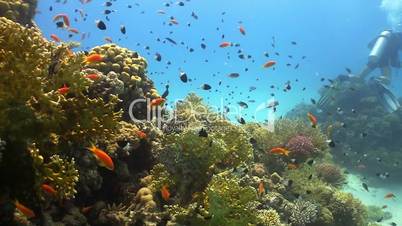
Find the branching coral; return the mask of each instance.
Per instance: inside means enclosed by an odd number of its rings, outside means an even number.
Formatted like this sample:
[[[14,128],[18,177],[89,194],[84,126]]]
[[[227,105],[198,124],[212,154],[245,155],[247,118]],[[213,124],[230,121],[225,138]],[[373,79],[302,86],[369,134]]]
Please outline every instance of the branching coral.
[[[26,24],[30,25],[32,24],[32,20],[36,12],[37,0],[1,0],[0,3],[0,17],[5,17],[9,19],[19,23],[23,25],[27,25]]]
[[[292,225],[299,226],[304,226],[313,223],[317,220],[317,218],[319,211],[318,206],[308,201],[298,200],[294,203],[293,209],[289,218],[292,223]]]
[[[50,157],[49,162],[45,162],[44,158],[39,154],[39,150],[34,147],[30,147],[30,154],[33,160],[33,164],[37,178],[36,182],[38,183],[38,191],[43,198],[43,192],[39,186],[45,183],[51,185],[55,189],[57,198],[60,200],[73,198],[77,192],[75,188],[77,181],[78,183],[79,176],[78,172],[75,167],[74,158],[70,161],[62,159],[59,155],[54,155]]]
[[[258,223],[263,225],[266,226],[280,226],[280,217],[277,211],[273,209],[268,209],[270,210],[259,210],[257,215],[258,221]]]
[[[254,223],[257,221],[255,212],[255,205],[254,201],[256,198],[256,193],[254,189],[250,187],[243,187],[239,185],[238,180],[227,172],[223,172],[214,176],[206,191],[208,199],[208,205],[207,209],[211,216],[209,223],[209,225],[246,225],[249,223]]]

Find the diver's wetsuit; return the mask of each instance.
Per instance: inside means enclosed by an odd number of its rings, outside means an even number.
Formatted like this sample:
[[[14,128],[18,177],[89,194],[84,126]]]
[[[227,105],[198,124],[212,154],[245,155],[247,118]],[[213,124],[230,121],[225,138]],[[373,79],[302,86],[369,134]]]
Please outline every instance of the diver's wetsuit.
[[[377,60],[373,61],[370,60],[360,75],[363,78],[367,77],[371,72],[377,68],[381,68],[382,75],[381,79],[384,84],[389,85],[390,81],[391,71],[391,67],[399,68],[401,67],[401,63],[399,59],[398,51],[402,51],[402,32],[395,32],[389,31],[390,33],[389,37],[387,37],[387,42],[381,55]],[[376,42],[381,36],[372,41],[369,45],[370,48],[373,49]]]

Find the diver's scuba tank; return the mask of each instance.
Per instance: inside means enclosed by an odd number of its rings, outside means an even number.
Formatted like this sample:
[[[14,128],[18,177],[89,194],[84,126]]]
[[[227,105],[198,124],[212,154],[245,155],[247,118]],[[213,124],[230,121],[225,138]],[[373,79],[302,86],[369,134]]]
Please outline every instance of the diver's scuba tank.
[[[369,64],[372,65],[376,65],[382,57],[387,46],[389,42],[392,35],[392,31],[391,30],[387,30],[382,32],[375,42],[371,51],[369,55]]]

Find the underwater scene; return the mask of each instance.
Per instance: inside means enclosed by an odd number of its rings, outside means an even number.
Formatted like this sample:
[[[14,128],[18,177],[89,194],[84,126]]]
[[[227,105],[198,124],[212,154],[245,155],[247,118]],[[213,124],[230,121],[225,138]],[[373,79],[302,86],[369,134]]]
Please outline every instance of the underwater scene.
[[[0,226],[268,226],[402,226],[402,80],[400,51],[402,51],[402,0],[233,0],[0,0]]]

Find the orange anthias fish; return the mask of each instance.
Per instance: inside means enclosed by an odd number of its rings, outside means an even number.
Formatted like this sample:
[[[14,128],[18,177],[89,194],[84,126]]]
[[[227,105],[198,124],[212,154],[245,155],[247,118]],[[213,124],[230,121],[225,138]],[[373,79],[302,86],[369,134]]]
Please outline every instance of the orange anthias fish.
[[[99,165],[108,169],[112,171],[114,170],[114,164],[112,159],[107,153],[102,150],[98,148],[94,145],[91,146],[93,147],[87,148],[87,149],[93,153],[95,157],[98,161]]]
[[[70,21],[68,15],[64,14],[56,14],[58,15],[54,16],[53,21],[56,21],[62,18],[64,23],[67,27],[70,27]]]
[[[233,44],[230,42],[223,42],[218,46],[222,48],[223,48],[231,46]]]
[[[263,66],[264,68],[268,68],[273,66],[276,65],[276,61],[270,60],[271,61],[267,61]]]
[[[164,98],[160,97],[159,98],[153,99],[150,104],[151,107],[158,106],[162,105],[166,100]]]
[[[170,197],[170,193],[168,189],[168,187],[169,186],[165,185],[163,186],[162,186],[161,190],[160,190],[162,198],[164,199],[162,200],[168,201]]]
[[[63,87],[59,88],[58,91],[61,95],[64,95],[68,93],[70,88],[65,84],[64,83]]]
[[[307,115],[307,116],[310,121],[313,128],[316,128],[318,120],[317,119],[312,113],[308,112]]]
[[[104,40],[109,43],[113,43],[113,42],[112,38],[108,37],[107,38],[106,36]]]
[[[383,197],[386,199],[396,198],[396,196],[392,193],[388,193]]]
[[[78,29],[73,28],[69,28],[71,29],[68,29],[68,31],[75,34],[79,34],[79,33]]]
[[[246,35],[246,33],[244,27],[240,26],[239,29],[239,30],[242,35]]]
[[[275,154],[287,156],[289,155],[289,151],[287,149],[279,147],[274,147],[276,148],[272,148],[270,151],[270,153]]]
[[[15,207],[24,215],[29,219],[30,218],[32,218],[36,216],[33,210],[30,209],[17,201],[15,203]]]
[[[258,195],[260,196],[264,194],[265,193],[265,189],[264,182],[261,180],[258,186]]]
[[[62,41],[61,40],[57,35],[53,34],[51,34],[50,37],[53,41],[58,42],[58,43]]]
[[[140,131],[136,131],[137,136],[141,139],[146,139],[147,138],[147,134],[145,132],[138,130]]]
[[[53,196],[57,194],[57,191],[51,186],[47,184],[42,184],[41,187],[42,190],[46,193]]]
[[[98,74],[94,73],[93,74],[89,74],[84,77],[94,81],[99,79],[100,78]]]
[[[90,55],[85,58],[85,62],[88,63],[95,63],[103,61],[103,56],[99,54],[92,54]]]

